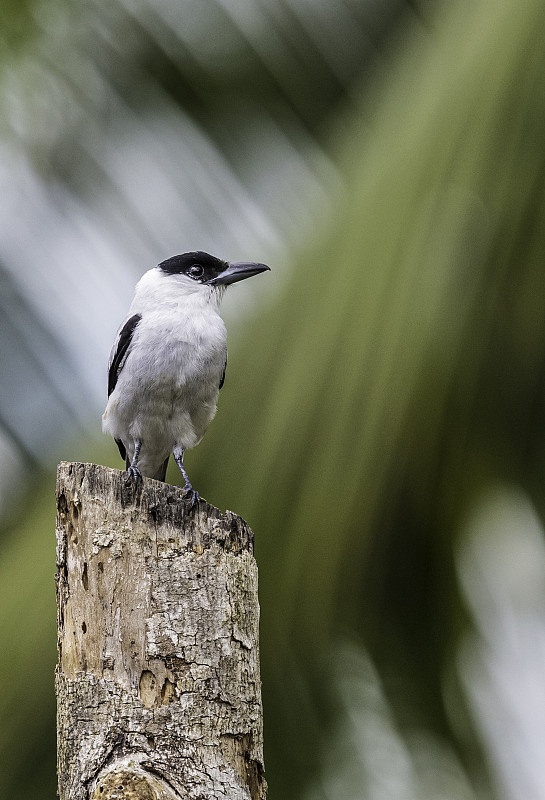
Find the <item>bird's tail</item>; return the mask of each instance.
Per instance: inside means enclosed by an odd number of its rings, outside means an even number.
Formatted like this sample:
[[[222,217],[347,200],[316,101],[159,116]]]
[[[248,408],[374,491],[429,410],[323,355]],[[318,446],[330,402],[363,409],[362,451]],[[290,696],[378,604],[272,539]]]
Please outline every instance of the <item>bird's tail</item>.
[[[153,477],[157,480],[165,482],[166,477],[166,473],[169,461],[170,455],[169,455],[162,464],[158,471]]]

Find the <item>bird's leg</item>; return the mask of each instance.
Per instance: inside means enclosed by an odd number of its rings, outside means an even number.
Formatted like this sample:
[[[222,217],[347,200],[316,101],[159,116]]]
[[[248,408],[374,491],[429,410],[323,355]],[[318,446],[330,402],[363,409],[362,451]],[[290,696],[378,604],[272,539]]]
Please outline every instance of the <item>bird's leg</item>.
[[[142,476],[140,471],[137,466],[137,464],[141,447],[141,440],[135,440],[134,454],[130,465],[127,470],[129,478],[131,479],[135,485],[140,481],[142,481]]]
[[[184,490],[186,493],[186,499],[191,501],[190,502],[191,509],[200,498],[197,491],[193,489],[186,470],[183,463],[184,448],[180,447],[175,447],[173,451],[174,458],[181,472],[184,482]]]

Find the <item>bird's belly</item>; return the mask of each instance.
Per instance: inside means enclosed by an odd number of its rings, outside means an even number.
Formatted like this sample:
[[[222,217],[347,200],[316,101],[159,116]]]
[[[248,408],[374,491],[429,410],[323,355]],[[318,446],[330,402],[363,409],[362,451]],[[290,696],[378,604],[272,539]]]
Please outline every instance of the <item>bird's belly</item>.
[[[225,350],[220,348],[192,347],[186,343],[176,342],[174,346],[163,341],[161,348],[152,348],[147,351],[153,353],[152,360],[131,353],[127,359],[115,390],[110,397],[104,416],[103,428],[117,438],[138,439],[166,457],[176,443],[185,447],[194,447],[202,438],[215,413],[220,381],[225,359]]]

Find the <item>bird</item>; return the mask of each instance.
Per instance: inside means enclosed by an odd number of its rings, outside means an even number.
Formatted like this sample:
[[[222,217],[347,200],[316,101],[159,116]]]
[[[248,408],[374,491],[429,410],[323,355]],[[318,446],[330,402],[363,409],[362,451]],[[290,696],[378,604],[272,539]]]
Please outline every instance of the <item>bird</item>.
[[[102,419],[102,430],[113,437],[125,462],[129,482],[138,485],[144,476],[164,481],[171,452],[184,480],[184,499],[188,500],[191,508],[200,500],[190,481],[184,463],[184,451],[198,445],[215,415],[219,392],[224,383],[227,361],[226,328],[218,310],[227,286],[271,269],[266,264],[251,262],[228,262],[202,251],[192,251],[171,257],[146,272],[138,282],[128,313],[118,329],[108,363],[108,400]]]

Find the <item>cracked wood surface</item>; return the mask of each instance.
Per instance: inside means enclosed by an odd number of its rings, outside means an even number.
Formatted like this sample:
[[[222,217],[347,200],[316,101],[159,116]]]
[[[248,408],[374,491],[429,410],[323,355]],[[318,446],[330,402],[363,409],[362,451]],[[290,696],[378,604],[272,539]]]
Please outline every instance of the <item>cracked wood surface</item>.
[[[261,689],[259,667],[257,568],[253,555],[253,533],[245,521],[228,510],[225,514],[201,500],[195,510],[189,511],[180,488],[146,478],[138,489],[126,484],[126,473],[91,464],[61,462],[57,478],[57,593],[59,658],[56,675],[59,791],[61,800],[112,800],[117,797],[138,800],[212,799],[262,800],[267,792],[263,772]]]

